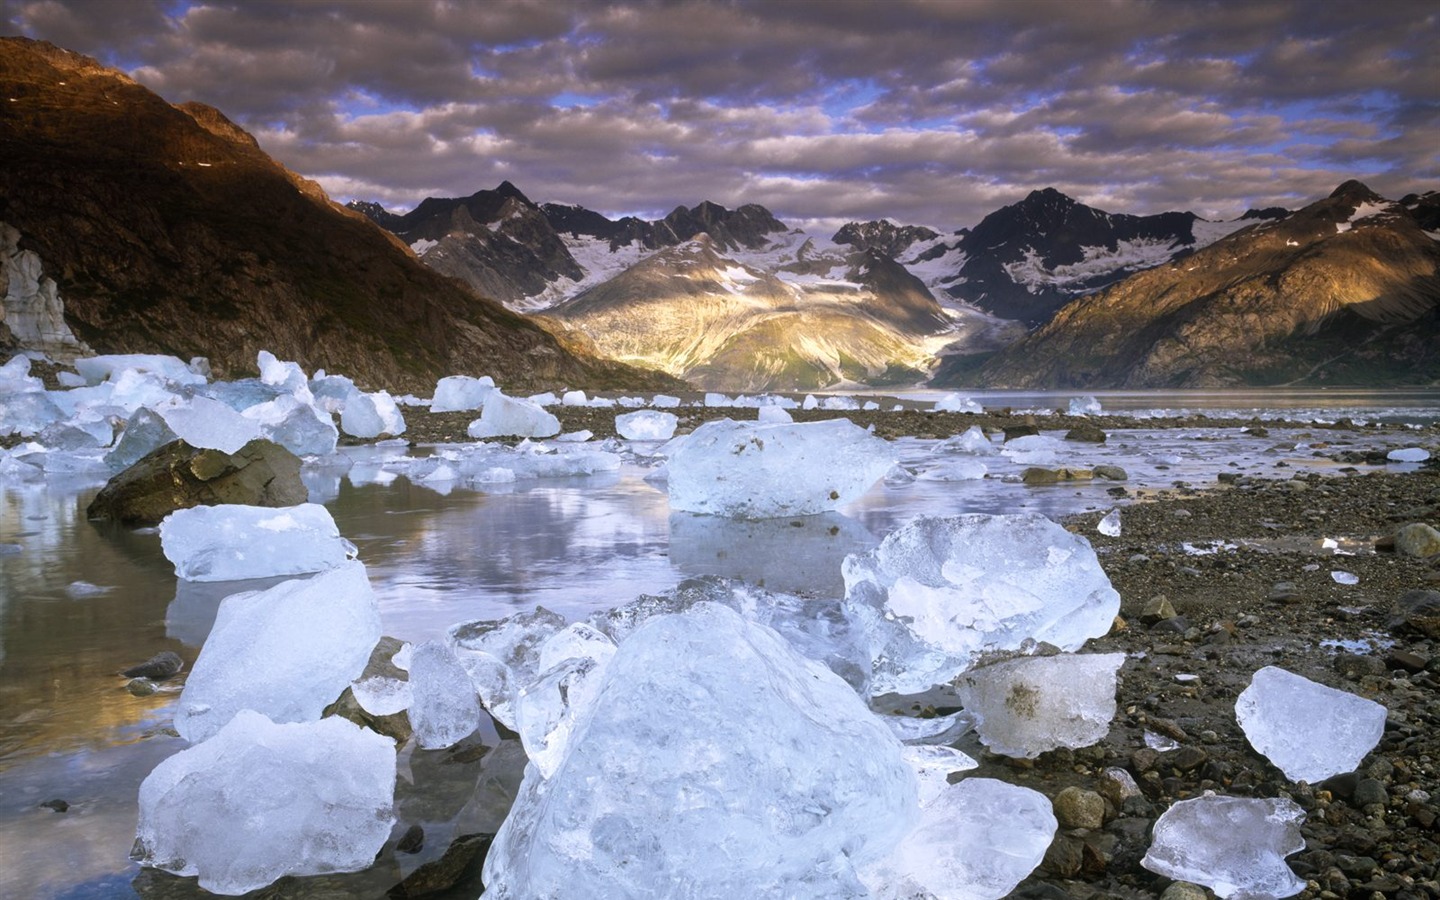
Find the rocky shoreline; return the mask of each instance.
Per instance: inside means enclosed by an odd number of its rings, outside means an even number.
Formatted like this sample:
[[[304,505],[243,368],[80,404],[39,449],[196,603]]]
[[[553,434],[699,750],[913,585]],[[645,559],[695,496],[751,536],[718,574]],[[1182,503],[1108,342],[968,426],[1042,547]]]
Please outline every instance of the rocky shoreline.
[[[1062,827],[1043,865],[1011,895],[1031,898],[1204,897],[1205,890],[1171,882],[1141,867],[1155,818],[1174,802],[1212,791],[1233,797],[1289,797],[1306,810],[1305,849],[1288,860],[1307,884],[1303,898],[1419,898],[1440,896],[1440,730],[1440,592],[1440,568],[1440,555],[1422,557],[1395,552],[1393,534],[1406,524],[1440,525],[1440,466],[1397,475],[1374,467],[1384,455],[1363,450],[1365,434],[1388,429],[1341,422],[1329,429],[1346,432],[1345,450],[1327,454],[1342,467],[1271,479],[1225,474],[1208,490],[1177,486],[1121,508],[1122,533],[1112,538],[1096,531],[1101,511],[1068,517],[1062,524],[1090,539],[1123,604],[1115,630],[1086,648],[1091,652],[1124,652],[1116,718],[1108,737],[1089,749],[1051,751],[1034,760],[1010,760],[962,743],[982,761],[979,773],[1030,787],[1056,799]],[[1383,739],[1357,771],[1317,785],[1295,784],[1248,744],[1233,714],[1235,699],[1258,669],[1273,665],[1381,703],[1389,710]],[[845,416],[886,436],[945,437],[975,425],[994,430],[1037,425],[1049,432],[1089,424],[1108,429],[1136,426],[1128,416],[1042,416],[996,410],[972,414],[907,411],[793,411],[797,421]],[[433,414],[411,408],[406,438],[418,444],[462,440],[472,413]],[[597,439],[613,436],[615,408],[553,407],[565,431],[590,430]],[[1323,428],[1309,424],[1187,417],[1143,422],[1151,427]],[[681,433],[718,416],[753,417],[752,410],[681,407]],[[940,699],[931,708],[898,710],[923,715],[952,711]],[[1147,747],[1146,732],[1171,741],[1171,750]],[[1433,446],[1432,425],[1416,442]],[[1401,610],[1405,595],[1420,608]],[[1139,792],[1127,797],[1128,780]]]

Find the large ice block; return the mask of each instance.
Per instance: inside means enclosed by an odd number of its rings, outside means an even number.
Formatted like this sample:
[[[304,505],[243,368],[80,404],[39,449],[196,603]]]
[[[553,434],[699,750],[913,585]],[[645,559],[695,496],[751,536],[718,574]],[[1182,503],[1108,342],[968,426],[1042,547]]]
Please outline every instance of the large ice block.
[[[257,363],[262,383],[272,387],[283,394],[292,396],[308,405],[314,398],[309,386],[309,379],[299,364],[291,361],[281,361],[268,351],[262,350],[257,353]]]
[[[567,626],[565,618],[543,607],[538,607],[533,611],[517,614],[502,620],[481,620],[458,624],[449,629],[447,640],[449,645],[470,676],[484,708],[501,723],[512,729],[516,726],[514,706],[519,691],[538,676],[542,646],[553,636]]]
[[[250,441],[261,437],[260,424],[254,420],[247,418],[223,402],[204,396],[196,396],[176,403],[159,405],[155,410],[174,433],[192,447],[218,450],[232,455]]]
[[[619,436],[628,440],[643,441],[667,441],[673,436],[678,424],[678,418],[675,414],[654,410],[639,410],[634,412],[618,415],[615,420],[615,427]]]
[[[275,724],[258,712],[243,709],[212,739],[161,761],[140,786],[137,837],[132,859],[183,876],[198,876],[200,886],[216,894],[237,895],[260,888],[283,876],[357,871],[370,866],[392,830],[396,767],[393,741],[338,717],[300,724]]]
[[[486,900],[533,898],[601,900],[646,896],[679,898],[762,897],[864,897],[853,867],[882,860],[917,820],[917,784],[897,742],[851,689],[821,666],[796,654],[774,632],[714,603],[700,603],[683,614],[658,616],[634,631],[607,665],[595,698],[580,715],[561,761],[548,781],[532,766],[485,862]]]
[[[228,504],[180,509],[166,516],[159,526],[163,553],[175,565],[177,577],[191,581],[224,581],[310,573],[339,566],[355,554],[355,546],[341,536],[330,512],[320,504],[305,503],[298,506],[275,508]]]
[[[325,456],[335,451],[339,434],[331,415],[290,394],[284,394],[270,401],[246,409],[242,414],[260,424],[262,436],[284,447],[298,456]]]
[[[418,745],[425,749],[448,748],[473,733],[480,725],[481,708],[475,688],[467,672],[445,641],[431,640],[414,648],[410,663],[409,678],[412,694],[409,717]]]
[[[559,419],[531,400],[509,397],[496,388],[487,396],[480,417],[468,425],[467,432],[470,437],[478,439],[491,437],[510,436],[530,438],[545,438],[559,434],[561,429]]]
[[[767,424],[724,419],[706,423],[695,430],[669,459],[668,491],[672,510],[746,518],[764,518],[815,514],[832,510],[857,499],[885,475],[897,461],[891,445],[845,419],[793,424]]]
[[[956,692],[965,709],[976,717],[976,729],[982,743],[995,753],[1028,759],[1058,747],[1081,748],[1097,743],[1107,734],[1116,710],[1117,673],[1125,658],[1125,653],[1061,655],[1018,658],[970,669],[957,679]]]
[[[948,787],[925,805],[919,825],[903,839],[889,858],[861,872],[874,900],[997,900],[1007,895],[1041,863],[1058,827],[1050,800],[1038,792],[993,779],[970,777]]]
[[[206,383],[207,378],[188,363],[176,357],[151,354],[120,354],[78,358],[73,363],[76,372],[92,385],[105,381],[116,381],[127,371],[153,375],[178,385],[200,385]]]
[[[142,407],[135,410],[124,423],[121,433],[113,448],[105,457],[106,464],[116,472],[129,467],[141,458],[157,448],[177,439],[177,435],[170,428],[159,414],[148,408]]]
[[[1151,846],[1140,865],[1165,877],[1207,886],[1223,899],[1233,896],[1254,900],[1276,900],[1299,893],[1307,885],[1283,862],[1285,857],[1306,847],[1300,829],[1305,817],[1303,809],[1289,798],[1253,799],[1209,794],[1176,803],[1163,813],[1154,825]]]
[[[442,378],[437,381],[430,408],[431,412],[442,412],[481,409],[487,396],[495,389],[495,383],[489,375],[478,378],[457,375]]]
[[[1293,780],[1317,783],[1338,774],[1354,771],[1382,737],[1387,711],[1383,705],[1344,691],[1328,687],[1278,667],[1269,666],[1256,671],[1249,686],[1235,699],[1236,718],[1251,745]]]
[[[1019,650],[1026,641],[1047,642],[1067,651],[1077,650],[1087,640],[1107,633],[1119,609],[1120,596],[1112,587],[1088,541],[1038,514],[998,515],[971,514],[953,517],[920,517],[890,534],[872,551],[847,557],[842,567],[846,588],[847,615],[864,631],[875,669],[873,692],[917,693],[963,673],[981,652]]]
[[[255,709],[277,722],[313,721],[363,672],[381,632],[378,604],[361,563],[351,561],[307,580],[291,580],[264,591],[231,595],[221,603],[214,625],[194,665],[176,707],[174,725],[181,736],[193,742],[209,739],[241,709]]]
[[[391,395],[386,390],[373,393],[356,393],[348,396],[341,413],[341,428],[346,434],[363,439],[375,438],[382,434],[397,436],[404,433],[406,426],[403,416]]]

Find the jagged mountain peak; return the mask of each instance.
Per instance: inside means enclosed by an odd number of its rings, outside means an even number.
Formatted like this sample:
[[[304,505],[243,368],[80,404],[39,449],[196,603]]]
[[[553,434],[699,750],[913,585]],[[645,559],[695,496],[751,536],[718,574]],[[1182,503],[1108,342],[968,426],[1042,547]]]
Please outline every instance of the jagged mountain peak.
[[[861,250],[876,250],[896,259],[914,244],[939,238],[940,234],[924,226],[901,225],[888,218],[863,222],[850,222],[841,227],[832,238],[833,243],[853,246]]]
[[[1367,203],[1388,203],[1386,199],[1377,194],[1361,181],[1355,179],[1351,179],[1342,183],[1329,195],[1329,199],[1340,200],[1350,203],[1358,204]]]

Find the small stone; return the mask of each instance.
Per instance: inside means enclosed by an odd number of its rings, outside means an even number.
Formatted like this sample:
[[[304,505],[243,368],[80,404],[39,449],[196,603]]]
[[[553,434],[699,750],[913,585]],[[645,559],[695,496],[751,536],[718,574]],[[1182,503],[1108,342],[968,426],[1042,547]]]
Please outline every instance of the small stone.
[[[1362,808],[1374,804],[1385,804],[1388,800],[1388,794],[1383,783],[1373,778],[1362,778],[1357,783],[1351,801],[1354,806]]]
[[[397,843],[396,848],[397,852],[412,854],[420,852],[424,845],[424,829],[418,823],[411,825]]]
[[[1385,657],[1384,666],[1393,669],[1399,669],[1412,673],[1418,673],[1425,670],[1428,666],[1430,661],[1427,657],[1409,651],[1399,650],[1393,650]]]
[[[1416,589],[1407,592],[1397,599],[1399,616],[1391,624],[1392,629],[1403,628],[1413,629],[1433,639],[1440,640],[1440,591]]]
[[[178,673],[183,667],[183,660],[178,654],[172,651],[166,650],[155,655],[145,662],[129,668],[121,673],[123,677],[132,678],[145,678],[154,681],[161,681],[169,678]]]
[[[1042,864],[1043,870],[1063,878],[1072,878],[1080,874],[1084,865],[1084,843],[1082,839],[1066,834],[1057,834],[1045,853]]]
[[[1038,427],[1033,424],[1015,424],[1005,426],[1003,430],[1004,438],[1006,442],[1021,437],[1038,435],[1040,433]]]
[[[1056,818],[1062,828],[1075,828],[1098,829],[1104,826],[1105,800],[1099,793],[1074,786],[1062,790],[1053,800],[1053,807]]]
[[[1420,558],[1427,558],[1440,554],[1440,531],[1424,523],[1414,523],[1403,526],[1395,534],[1395,551],[1404,556]]]
[[[1187,882],[1177,881],[1168,886],[1161,895],[1161,900],[1206,900],[1210,896],[1204,888]]]
[[[1110,465],[1097,465],[1092,470],[1095,478],[1111,481],[1128,481],[1128,474],[1126,470],[1118,466]],[[1125,494],[1123,488],[1113,488],[1112,491],[1120,491],[1122,496]]]
[[[1266,599],[1271,602],[1289,603],[1300,599],[1300,594],[1294,582],[1277,582],[1272,587]]]
[[[1089,422],[1083,422],[1070,429],[1065,436],[1065,440],[1070,441],[1104,444],[1108,435],[1098,426]]]
[[[1165,595],[1161,594],[1148,599],[1140,617],[1142,623],[1152,626],[1162,621],[1175,618],[1178,614],[1169,600]]]
[[[1150,630],[1156,633],[1185,635],[1191,628],[1189,621],[1185,616],[1178,615],[1171,618],[1158,621]]]
[[[154,682],[147,678],[133,678],[127,683],[126,688],[131,695],[138,697],[144,697],[153,695],[158,691],[158,687]]]
[[[1048,469],[1040,467],[1028,467],[1022,474],[1022,481],[1027,484],[1049,484],[1074,481],[1090,481],[1094,476],[1093,470],[1085,469],[1068,468]]]
[[[1104,769],[1098,786],[1100,794],[1117,809],[1123,809],[1127,800],[1141,795],[1140,788],[1129,772],[1124,769],[1116,767]]]
[[[455,885],[472,865],[487,851],[495,835],[479,835],[471,834],[456,839],[439,859],[421,865],[390,892],[390,896],[401,897],[417,897],[447,889]]]
[[[52,799],[39,804],[40,808],[50,809],[55,812],[62,813],[68,811],[70,805],[62,799]]]
[[[1209,758],[1209,754],[1204,750],[1198,747],[1182,747],[1181,749],[1174,751],[1166,757],[1165,762],[1180,772],[1190,772],[1201,767]]]

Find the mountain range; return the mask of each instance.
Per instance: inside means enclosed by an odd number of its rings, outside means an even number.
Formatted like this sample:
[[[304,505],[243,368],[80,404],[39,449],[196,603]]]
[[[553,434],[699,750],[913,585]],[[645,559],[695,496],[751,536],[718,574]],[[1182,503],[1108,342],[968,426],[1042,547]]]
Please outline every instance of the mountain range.
[[[206,355],[222,377],[252,373],[258,349],[394,390],[426,391],[441,374],[491,374],[505,384],[674,389],[681,382],[716,390],[807,390],[848,386],[1157,387],[1271,384],[1440,384],[1440,200],[1433,191],[1389,201],[1355,181],[1298,210],[1260,209],[1230,222],[1211,222],[1184,211],[1137,217],[1094,209],[1050,187],[996,210],[971,228],[948,230],[886,220],[852,222],[827,235],[790,227],[760,204],[729,209],[708,201],[650,220],[531,200],[512,183],[457,199],[430,198],[403,215],[369,202],[338,206],[315,184],[287,170],[218,110],[199,104],[171,105],[118,71],[40,41],[0,38],[0,81],[7,112],[0,123],[0,349],[35,348],[63,358],[87,351]]]

